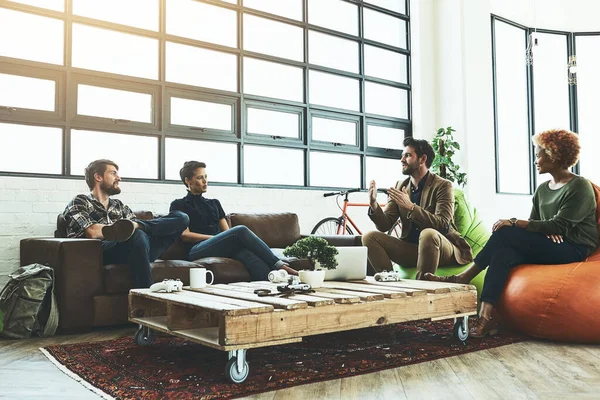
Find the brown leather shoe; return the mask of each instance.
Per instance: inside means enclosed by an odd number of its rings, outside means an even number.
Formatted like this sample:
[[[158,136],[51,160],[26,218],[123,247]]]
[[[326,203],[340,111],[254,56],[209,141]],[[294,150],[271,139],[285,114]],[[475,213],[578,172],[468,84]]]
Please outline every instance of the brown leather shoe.
[[[133,221],[125,219],[117,221],[111,225],[104,226],[102,229],[102,233],[105,240],[123,242],[128,240],[132,236],[135,231],[135,225]]]
[[[475,326],[471,328],[469,333],[471,337],[476,338],[483,338],[489,335],[492,336],[498,333],[498,324],[496,320],[492,318],[488,319],[482,316],[477,319]]]
[[[459,283],[456,275],[444,276],[438,276],[431,273],[426,273],[424,276],[425,280],[438,282],[449,283]]]

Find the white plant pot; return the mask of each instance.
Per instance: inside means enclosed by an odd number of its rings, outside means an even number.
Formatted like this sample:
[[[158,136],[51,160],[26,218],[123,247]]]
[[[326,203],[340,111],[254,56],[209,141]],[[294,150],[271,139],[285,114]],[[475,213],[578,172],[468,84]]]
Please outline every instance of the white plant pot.
[[[326,272],[325,270],[318,270],[314,271],[308,270],[300,270],[299,275],[300,281],[309,284],[313,288],[320,288],[323,284]]]

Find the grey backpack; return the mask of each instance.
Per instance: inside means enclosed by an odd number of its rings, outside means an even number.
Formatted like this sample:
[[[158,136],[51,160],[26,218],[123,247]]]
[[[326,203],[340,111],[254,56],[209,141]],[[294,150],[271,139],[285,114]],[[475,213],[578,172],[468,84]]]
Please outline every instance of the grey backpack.
[[[42,337],[52,336],[55,332],[58,325],[58,311],[54,294],[54,272],[51,267],[40,264],[32,264],[21,267],[9,275],[9,280],[0,293],[0,315],[3,315],[3,329],[0,335],[9,338],[17,339],[28,338],[34,335]]]

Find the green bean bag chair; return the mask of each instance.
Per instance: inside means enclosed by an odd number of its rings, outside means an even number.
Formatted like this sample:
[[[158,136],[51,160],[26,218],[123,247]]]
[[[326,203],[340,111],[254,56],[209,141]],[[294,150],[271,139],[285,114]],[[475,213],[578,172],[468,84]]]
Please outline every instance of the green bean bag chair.
[[[484,225],[478,215],[477,210],[470,205],[465,198],[464,192],[458,188],[454,188],[455,206],[454,217],[454,221],[456,228],[471,247],[473,252],[473,256],[476,256],[486,243],[491,234]],[[436,274],[441,276],[454,275],[460,273],[473,263],[465,265],[456,265],[439,267]],[[394,267],[401,272],[403,278],[408,279],[414,279],[416,274],[416,268],[410,268],[399,266]],[[486,269],[470,283],[477,287],[478,295],[480,295],[483,285]]]

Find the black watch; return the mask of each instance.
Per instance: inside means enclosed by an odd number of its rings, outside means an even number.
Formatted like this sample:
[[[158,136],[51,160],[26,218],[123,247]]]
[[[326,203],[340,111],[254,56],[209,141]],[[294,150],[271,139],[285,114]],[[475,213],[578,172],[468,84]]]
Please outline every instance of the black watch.
[[[511,218],[508,220],[512,223],[511,224],[513,227],[516,226],[517,218],[513,218],[515,217]]]

